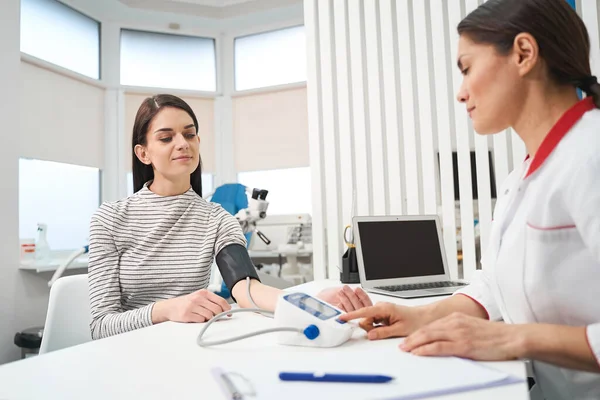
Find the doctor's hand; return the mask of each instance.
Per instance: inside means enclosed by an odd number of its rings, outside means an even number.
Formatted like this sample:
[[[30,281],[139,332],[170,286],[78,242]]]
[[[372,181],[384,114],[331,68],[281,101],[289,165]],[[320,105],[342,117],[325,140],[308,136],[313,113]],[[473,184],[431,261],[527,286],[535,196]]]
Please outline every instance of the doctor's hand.
[[[454,356],[483,361],[496,361],[513,360],[519,358],[521,353],[522,337],[519,331],[519,325],[508,324],[500,322],[493,322],[459,313],[454,313],[448,316],[435,321],[419,329],[407,337],[400,346],[401,349],[416,355],[427,356]]]
[[[348,312],[372,306],[372,302],[367,293],[360,288],[353,289],[346,285],[340,288],[339,287],[329,288],[318,293],[316,297],[328,303],[333,305],[346,312]]]
[[[423,314],[419,308],[396,305],[382,301],[374,306],[366,308],[343,315],[339,319],[343,321],[350,321],[355,319],[362,318],[359,324],[361,328],[368,332],[368,339],[373,340],[406,336],[418,329],[424,323]]]
[[[152,323],[158,323],[167,321],[182,322],[205,322],[211,319],[216,315],[222,312],[230,310],[232,308],[225,299],[205,289],[202,289],[189,294],[166,300],[159,301],[154,304],[152,311]]]

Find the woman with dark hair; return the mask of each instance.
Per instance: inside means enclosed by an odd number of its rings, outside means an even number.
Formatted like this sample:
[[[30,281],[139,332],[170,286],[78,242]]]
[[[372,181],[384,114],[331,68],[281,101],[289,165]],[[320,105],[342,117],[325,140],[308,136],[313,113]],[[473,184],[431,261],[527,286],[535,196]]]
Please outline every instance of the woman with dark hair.
[[[341,319],[365,318],[361,323],[371,339],[407,336],[400,348],[418,355],[464,357],[479,360],[532,359],[536,379],[546,399],[600,399],[600,301],[597,294],[600,281],[600,109],[600,86],[589,68],[590,41],[585,25],[565,0],[488,0],[459,23],[458,65],[464,77],[457,98],[464,104],[478,134],[489,135],[511,127],[525,143],[529,157],[505,181],[496,204],[488,248],[482,259],[482,270],[469,286],[449,298],[426,306],[411,308],[384,303],[347,314]],[[577,89],[581,89],[587,97],[579,99]]]
[[[205,322],[217,314],[230,309],[230,305],[222,298],[206,290],[209,282],[213,260],[217,263],[225,283],[241,307],[253,307],[246,291],[249,284],[252,299],[261,308],[273,311],[281,291],[262,284],[246,250],[246,241],[238,221],[218,204],[208,202],[202,198],[201,167],[197,118],[191,108],[181,99],[171,95],[158,95],[144,100],[136,115],[132,138],[134,195],[120,201],[104,203],[92,218],[90,232],[89,283],[92,319],[91,326],[92,338],[98,339],[166,321],[187,322]],[[345,286],[322,291],[318,296],[323,300],[348,311],[373,304],[361,289],[353,290]]]

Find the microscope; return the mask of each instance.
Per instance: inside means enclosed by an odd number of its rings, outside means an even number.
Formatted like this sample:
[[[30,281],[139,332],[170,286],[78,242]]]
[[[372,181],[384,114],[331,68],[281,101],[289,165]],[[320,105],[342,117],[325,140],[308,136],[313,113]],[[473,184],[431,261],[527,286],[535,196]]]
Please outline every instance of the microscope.
[[[257,229],[256,223],[260,220],[266,218],[269,203],[265,200],[268,194],[267,190],[255,188],[252,189],[248,188],[246,190],[251,193],[249,200],[248,207],[239,211],[235,216],[238,220],[245,235],[252,232],[256,233],[261,240],[268,246],[271,242],[264,234]]]

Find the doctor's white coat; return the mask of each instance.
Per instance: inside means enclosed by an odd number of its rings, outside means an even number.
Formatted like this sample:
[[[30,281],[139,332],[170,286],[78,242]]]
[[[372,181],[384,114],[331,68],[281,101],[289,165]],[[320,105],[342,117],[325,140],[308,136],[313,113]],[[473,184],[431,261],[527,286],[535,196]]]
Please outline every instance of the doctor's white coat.
[[[482,260],[482,269],[471,284],[458,292],[467,295],[480,303],[486,310],[491,320],[503,320],[508,323],[545,323],[587,327],[587,340],[598,362],[600,358],[600,110],[594,107],[591,98],[585,98],[565,113],[548,134],[534,158],[527,159],[520,168],[511,173],[500,189],[494,213],[490,242]],[[564,399],[600,399],[600,375],[563,368],[540,362],[533,362],[536,379],[547,400]]]

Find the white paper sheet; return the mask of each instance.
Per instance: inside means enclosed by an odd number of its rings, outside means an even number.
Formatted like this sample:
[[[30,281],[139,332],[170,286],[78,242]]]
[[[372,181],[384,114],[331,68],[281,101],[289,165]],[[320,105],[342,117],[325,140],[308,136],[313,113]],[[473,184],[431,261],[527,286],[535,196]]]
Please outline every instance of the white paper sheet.
[[[324,349],[320,352],[316,349],[309,349],[305,352],[295,352],[267,353],[248,361],[238,359],[217,365],[215,372],[223,371],[231,374],[232,381],[241,392],[254,392],[256,396],[245,396],[244,399],[266,400],[271,399],[301,400],[330,399],[342,398],[346,400],[357,399],[415,399],[519,382],[505,373],[480,365],[471,361],[457,358],[418,357],[404,352],[380,348],[375,348],[369,351],[357,350],[331,353]],[[285,382],[279,380],[279,372],[303,372],[379,374],[393,376],[395,380],[382,384],[333,383],[317,382]]]

